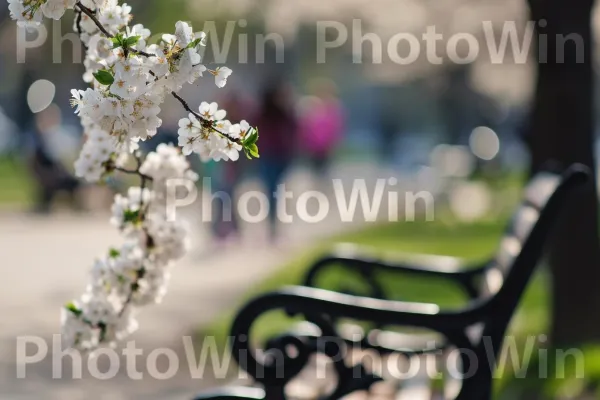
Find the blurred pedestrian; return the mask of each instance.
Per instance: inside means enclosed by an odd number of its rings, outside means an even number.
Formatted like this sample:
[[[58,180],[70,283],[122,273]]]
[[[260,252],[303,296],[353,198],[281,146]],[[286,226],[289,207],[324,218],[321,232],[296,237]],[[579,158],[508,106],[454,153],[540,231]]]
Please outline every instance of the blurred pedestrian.
[[[218,191],[226,194],[230,199],[234,199],[234,189],[238,184],[242,177],[242,171],[244,168],[245,161],[242,157],[238,162],[211,162],[207,167],[207,173],[210,177],[213,191]],[[232,210],[226,210],[224,202],[217,201],[213,204],[212,227],[213,239],[219,244],[224,244],[239,239],[239,228],[238,217],[235,206]],[[252,102],[244,96],[244,94],[238,91],[232,91],[223,99],[219,102],[223,109],[227,110],[227,119],[231,121],[240,121],[252,115]]]
[[[342,138],[344,127],[344,113],[337,95],[337,87],[333,81],[326,79],[316,79],[310,84],[311,96],[305,99],[301,112],[301,144],[308,156],[315,175],[322,178],[326,176],[329,168],[332,156]]]
[[[270,209],[269,217],[270,227],[270,241],[279,241],[277,229],[277,199],[275,195],[277,187],[281,182],[293,159],[298,127],[293,105],[293,98],[290,85],[279,82],[266,89],[263,95],[261,107],[255,123],[259,130],[259,147],[260,151],[259,168],[259,173],[268,193]]]
[[[31,140],[28,161],[29,168],[37,184],[37,197],[34,211],[42,213],[48,213],[57,194],[63,192],[68,195],[73,209],[80,210],[81,206],[78,191],[81,185],[79,181],[70,173],[50,150],[49,143],[51,136],[60,134],[61,124],[60,110],[56,107],[48,107],[47,109],[35,115],[35,126],[30,136]]]

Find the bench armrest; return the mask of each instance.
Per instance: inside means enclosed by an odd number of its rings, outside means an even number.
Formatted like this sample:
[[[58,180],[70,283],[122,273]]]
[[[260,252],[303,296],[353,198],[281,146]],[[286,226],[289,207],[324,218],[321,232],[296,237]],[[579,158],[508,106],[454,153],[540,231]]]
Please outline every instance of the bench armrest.
[[[193,400],[264,400],[266,396],[265,391],[259,388],[245,387],[230,387],[228,388],[223,388],[208,392],[198,394]]]
[[[331,358],[339,356],[339,352],[348,350],[346,343],[337,333],[332,321],[338,318],[347,318],[383,324],[425,328],[442,333],[451,343],[461,348],[472,348],[466,333],[467,328],[481,321],[484,315],[482,307],[474,306],[458,311],[442,311],[436,304],[412,303],[386,300],[348,295],[320,289],[301,287],[289,287],[257,297],[242,308],[235,319],[230,333],[232,354],[240,366],[267,388],[282,388],[307,366],[308,361],[315,352],[322,352]],[[251,345],[256,342],[251,335],[253,325],[263,314],[281,309],[292,315],[301,315],[320,329],[321,335],[315,342],[307,343],[297,336],[292,335],[281,338],[277,347],[269,346],[268,352],[276,349],[285,359],[278,358],[278,362],[269,363],[256,352],[252,350]],[[379,377],[363,373],[356,374],[345,367],[342,358],[338,358],[338,374],[346,377],[355,375],[360,378],[339,379],[345,386],[336,388],[337,393],[346,394],[359,387],[366,390]],[[331,346],[337,346],[338,354],[331,350]],[[289,354],[290,347],[295,349]],[[351,368],[363,368],[359,365]]]
[[[472,299],[479,296],[475,279],[485,270],[485,265],[472,267],[468,266],[459,258],[446,256],[419,254],[397,254],[404,257],[409,261],[393,261],[383,259],[373,251],[359,246],[348,244],[340,244],[331,253],[315,262],[306,275],[303,284],[309,287],[317,287],[317,279],[319,274],[328,267],[335,264],[340,264],[356,270],[362,275],[371,287],[370,297],[385,298],[385,294],[381,286],[374,277],[374,271],[379,270],[410,274],[425,277],[448,279],[459,285]]]

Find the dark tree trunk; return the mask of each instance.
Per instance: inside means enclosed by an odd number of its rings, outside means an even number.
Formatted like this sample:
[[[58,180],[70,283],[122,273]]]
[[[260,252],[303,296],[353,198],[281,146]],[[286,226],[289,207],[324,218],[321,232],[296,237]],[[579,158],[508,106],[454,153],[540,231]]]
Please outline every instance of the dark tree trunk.
[[[531,124],[532,171],[536,172],[547,160],[555,160],[566,166],[575,162],[583,163],[594,170],[594,133],[593,100],[594,85],[593,72],[593,46],[591,22],[592,0],[530,0],[532,16],[538,27],[538,34],[547,35],[548,51],[544,51],[543,40],[538,41],[542,55],[538,70],[537,86]],[[595,183],[589,186],[581,196],[573,200],[558,227],[549,252],[549,261],[553,277],[552,339],[555,346],[561,347],[588,342],[600,342],[600,321],[597,317],[597,311],[600,307],[600,242],[598,232],[598,204]],[[577,34],[584,47],[568,40],[564,47],[556,35],[572,37]],[[562,48],[564,48],[564,62],[560,62]],[[547,63],[543,63],[545,53],[547,57]],[[544,19],[548,25],[539,24]]]

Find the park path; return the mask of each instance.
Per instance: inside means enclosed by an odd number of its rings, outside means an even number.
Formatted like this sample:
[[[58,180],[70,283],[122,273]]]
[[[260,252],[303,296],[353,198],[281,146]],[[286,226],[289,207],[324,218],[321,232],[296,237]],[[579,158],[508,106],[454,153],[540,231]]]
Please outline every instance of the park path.
[[[40,336],[51,346],[52,335],[60,332],[59,309],[68,300],[78,297],[82,290],[94,257],[120,241],[118,234],[110,225],[106,214],[75,214],[61,213],[46,217],[35,216],[16,212],[1,212],[0,219],[1,288],[0,294],[0,399],[30,399],[42,397],[48,399],[99,399],[166,398],[187,399],[198,389],[214,382],[191,379],[186,363],[178,377],[163,382],[148,379],[133,381],[122,374],[108,381],[91,380],[52,379],[52,357],[27,369],[27,379],[16,379],[16,338],[20,336]],[[215,319],[238,303],[242,295],[284,263],[292,259],[308,246],[337,233],[359,228],[363,223],[341,223],[337,214],[332,212],[331,217],[318,224],[296,223],[285,227],[288,245],[278,248],[269,246],[260,238],[264,236],[264,227],[253,226],[245,232],[243,243],[234,249],[215,250],[210,248],[206,226],[199,221],[193,222],[193,250],[174,270],[168,294],[161,305],[149,307],[142,312],[140,319],[141,328],[132,337],[138,347],[149,349],[167,347],[181,352],[183,336],[188,335],[196,328]],[[377,177],[390,175],[378,170],[358,166],[345,172],[347,177],[365,176]],[[306,176],[298,173],[295,189],[305,186]],[[186,212],[193,219],[198,217],[199,213],[187,208]],[[35,352],[33,345],[27,354]],[[64,376],[70,376],[66,366]]]

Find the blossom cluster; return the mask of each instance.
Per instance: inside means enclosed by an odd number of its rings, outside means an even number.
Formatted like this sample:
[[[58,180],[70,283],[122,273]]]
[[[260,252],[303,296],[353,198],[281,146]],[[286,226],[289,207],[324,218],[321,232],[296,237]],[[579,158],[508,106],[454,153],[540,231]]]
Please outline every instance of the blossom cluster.
[[[83,16],[78,27],[88,47],[85,63],[86,71],[83,79],[94,85],[86,90],[72,90],[72,103],[81,119],[86,132],[104,131],[112,138],[113,152],[120,153],[135,150],[138,142],[154,136],[163,122],[160,118],[161,106],[169,94],[176,93],[186,84],[192,84],[208,70],[201,62],[199,47],[204,45],[204,33],[196,37],[190,25],[181,21],[177,23],[175,33],[163,35],[159,44],[146,44],[151,32],[140,24],[130,27],[124,24],[128,18],[123,15],[123,6],[108,14],[112,17],[107,32],[118,31],[110,40],[102,31],[90,29]],[[222,131],[204,118],[205,145],[215,155],[212,159],[221,159],[219,150],[226,148],[230,138],[228,130]],[[91,157],[84,151],[87,161],[78,161],[77,175],[92,180],[98,178],[98,172],[106,169],[106,158],[95,154]],[[230,68],[222,67],[210,72],[214,75],[216,86],[223,87],[231,73]],[[240,143],[235,143],[234,147],[241,151]],[[89,160],[97,160],[91,166]]]
[[[243,120],[237,124],[233,124],[229,121],[224,119],[226,115],[225,110],[219,110],[216,102],[211,103],[203,102],[199,108],[200,116],[206,121],[211,121],[219,132],[226,132],[226,135],[212,135],[210,130],[197,118],[197,114],[191,113],[188,118],[181,119],[179,123],[179,146],[181,146],[184,154],[189,155],[193,153],[197,153],[203,161],[214,160],[237,161],[239,158],[239,153],[243,148],[242,143],[247,143],[248,137],[252,130],[247,121]]]
[[[64,15],[66,10],[74,8],[76,0],[8,0],[11,17],[17,21],[20,26],[27,26],[37,24],[41,22],[43,16],[49,18],[58,20]]]
[[[86,48],[84,81],[92,86],[86,90],[73,90],[71,102],[80,118],[89,140],[76,163],[76,175],[92,182],[100,181],[111,169],[111,159],[121,159],[121,154],[136,151],[139,142],[154,136],[162,123],[159,114],[167,96],[178,92],[186,84],[193,84],[207,71],[214,76],[215,84],[222,89],[233,72],[228,67],[218,67],[212,71],[202,64],[201,47],[205,45],[206,34],[196,34],[188,23],[177,21],[174,34],[164,34],[158,43],[150,44],[151,31],[139,23],[130,27],[132,7],[114,0],[9,0],[10,14],[22,24],[40,23],[42,15],[56,19],[62,17],[67,9],[75,9],[76,15],[74,26]],[[181,120],[180,125],[194,125],[190,128],[180,130],[179,144],[185,144],[186,155],[195,152],[204,160],[237,160],[243,148],[248,157],[257,157],[256,132],[251,132],[247,123],[234,124],[224,120],[224,112],[215,113],[216,103],[203,103],[197,113],[190,109],[190,117]]]
[[[91,351],[101,344],[110,345],[132,333],[137,327],[136,314],[139,307],[160,303],[165,293],[173,263],[184,256],[189,245],[188,230],[183,222],[167,219],[163,199],[168,179],[197,178],[189,169],[189,163],[176,147],[162,144],[141,164],[140,171],[148,179],[152,179],[152,188],[140,187],[130,187],[126,195],[117,194],[113,202],[111,223],[120,230],[125,240],[121,247],[112,249],[102,257],[97,259],[92,269],[90,281],[84,294],[80,299],[67,305],[63,312],[63,339],[67,346]]]
[[[237,161],[242,150],[249,158],[258,157],[258,131],[245,121],[235,123],[225,120],[226,112],[215,103],[202,102],[196,113],[177,93],[187,84],[193,84],[206,73],[211,74],[217,87],[224,88],[232,72],[228,67],[206,68],[201,56],[206,37],[204,33],[195,34],[190,24],[180,21],[176,23],[174,34],[161,34],[158,43],[150,43],[151,32],[141,24],[132,25],[132,7],[117,0],[8,0],[11,17],[24,27],[42,23],[43,17],[60,20],[70,8],[75,14],[74,29],[79,35],[86,50],[84,81],[90,85],[86,90],[72,89],[71,103],[80,118],[86,139],[79,157],[75,163],[75,175],[90,182],[98,182],[116,171],[133,174],[141,179],[140,187],[130,187],[126,195],[117,195],[113,204],[111,221],[123,234],[124,242],[121,247],[112,249],[95,262],[86,291],[80,299],[66,305],[63,311],[63,336],[68,346],[86,350],[113,344],[138,328],[135,317],[139,307],[160,302],[165,293],[173,263],[185,255],[188,244],[187,230],[182,222],[167,220],[165,203],[168,183],[170,179],[197,178],[190,170],[186,157],[194,153],[204,161]],[[190,116],[180,119],[179,142],[181,149],[163,144],[144,158],[138,151],[139,142],[155,136],[162,123],[160,116],[162,106],[169,95],[179,102]],[[135,169],[127,168],[134,159],[137,165]]]

